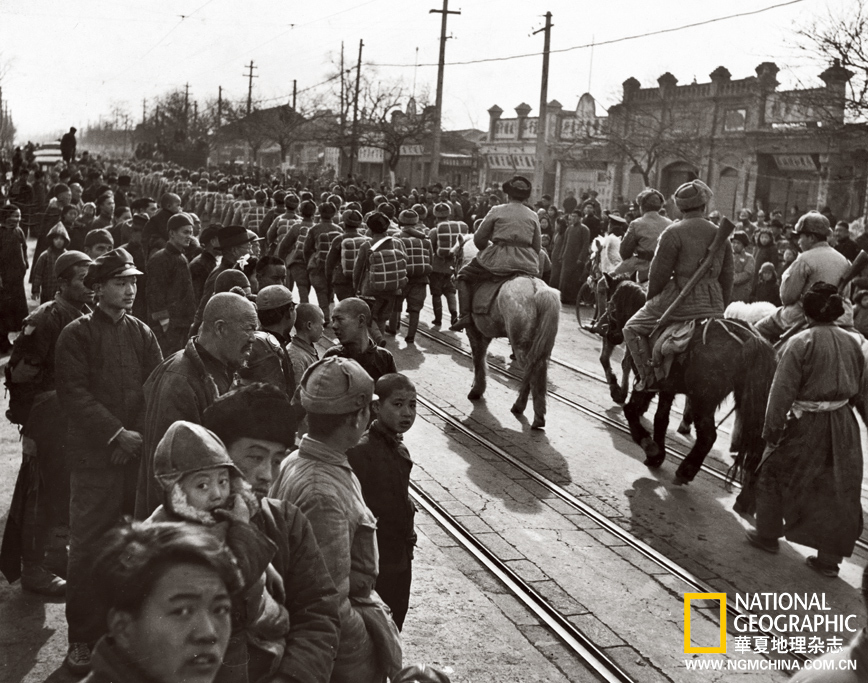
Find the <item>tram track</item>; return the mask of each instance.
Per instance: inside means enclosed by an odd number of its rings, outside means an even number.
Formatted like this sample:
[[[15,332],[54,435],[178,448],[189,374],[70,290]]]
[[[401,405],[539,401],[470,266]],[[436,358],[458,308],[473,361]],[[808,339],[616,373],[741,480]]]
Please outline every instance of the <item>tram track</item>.
[[[684,584],[687,592],[708,593],[719,592],[689,571],[628,531],[593,507],[478,433],[423,396],[417,394],[418,403],[453,429],[506,462],[580,514],[590,520],[651,562]],[[732,619],[745,614],[728,600],[725,609]],[[458,526],[461,524],[441,508],[441,516]],[[789,653],[801,662],[807,661],[807,656],[794,653]],[[767,631],[757,631],[757,635],[776,636],[781,634]],[[482,545],[474,537],[470,542],[475,548]],[[492,555],[483,545],[484,554]],[[413,484],[414,491],[419,492],[418,485]],[[545,611],[554,609],[549,605]],[[571,628],[575,630],[574,626],[567,621]],[[525,598],[520,597],[523,603]],[[476,553],[471,551],[476,558]]]
[[[553,390],[548,390],[546,394],[554,400],[575,410],[582,414],[630,436],[630,431],[628,426],[622,422],[582,404]],[[472,360],[472,354],[457,343],[450,341],[421,328],[416,333],[441,344]],[[703,462],[700,470],[725,486],[733,486],[740,488],[740,483],[727,481],[727,473]],[[666,454],[680,464],[687,456],[686,452],[674,446],[671,440],[667,443]],[[487,361],[488,367],[513,380],[520,382],[521,376],[504,367]],[[868,552],[868,540],[859,537],[856,542],[856,547],[863,551]],[[577,368],[581,374],[593,377],[593,373]],[[557,363],[566,367],[570,367],[561,361]]]
[[[410,494],[419,507],[423,509],[451,536],[491,574],[497,578],[510,592],[517,599],[562,641],[567,648],[597,674],[600,679],[609,683],[634,683],[634,679],[626,672],[582,631],[561,614],[558,610],[526,581],[488,549],[452,515],[415,484],[411,482]]]

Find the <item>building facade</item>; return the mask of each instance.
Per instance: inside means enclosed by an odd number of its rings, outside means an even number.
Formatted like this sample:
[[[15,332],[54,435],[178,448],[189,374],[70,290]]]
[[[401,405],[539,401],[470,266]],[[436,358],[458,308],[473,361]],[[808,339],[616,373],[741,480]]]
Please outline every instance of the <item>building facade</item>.
[[[569,190],[578,196],[595,189],[603,207],[618,207],[630,202],[647,184],[659,188],[668,198],[681,183],[699,177],[716,192],[712,208],[732,217],[742,208],[781,211],[789,222],[808,210],[828,207],[836,217],[851,219],[866,214],[868,174],[868,126],[845,122],[845,87],[853,74],[835,62],[819,76],[824,85],[813,89],[779,90],[777,65],[768,61],[757,66],[755,75],[735,81],[723,66],[710,73],[710,82],[681,85],[670,72],[659,77],[656,87],[643,88],[634,77],[624,81],[622,101],[609,108],[607,117],[598,116],[592,95],[583,95],[574,111],[565,111],[557,100],[547,104],[544,187],[535,196],[548,192],[559,206]],[[481,144],[481,184],[489,186],[517,173],[534,176],[537,120],[527,104],[520,104],[514,118],[503,118],[503,110],[496,105],[489,110],[490,124],[487,139]]]

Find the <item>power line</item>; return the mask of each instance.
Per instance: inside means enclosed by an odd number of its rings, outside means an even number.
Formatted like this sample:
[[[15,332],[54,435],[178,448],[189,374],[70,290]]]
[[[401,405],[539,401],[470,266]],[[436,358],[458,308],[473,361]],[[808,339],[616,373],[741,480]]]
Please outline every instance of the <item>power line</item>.
[[[670,33],[742,17],[763,13],[771,10],[804,2],[806,0],[791,0],[785,2],[759,9],[720,17],[675,27],[666,28],[655,31],[612,39],[605,41],[599,41],[560,49],[550,50],[550,53],[561,53],[598,46],[608,45],[648,37]],[[496,57],[445,63],[449,66],[468,65],[482,63],[506,61],[531,57],[540,56],[542,51],[502,57]],[[420,66],[429,67],[438,66],[438,63],[427,63],[425,64],[371,64],[371,66],[388,67],[413,67]]]

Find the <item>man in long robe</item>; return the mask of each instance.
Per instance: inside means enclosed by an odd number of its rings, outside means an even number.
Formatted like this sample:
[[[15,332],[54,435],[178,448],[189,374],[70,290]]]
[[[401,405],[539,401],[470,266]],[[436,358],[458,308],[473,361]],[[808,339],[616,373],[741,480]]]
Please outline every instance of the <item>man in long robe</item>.
[[[748,542],[768,552],[778,552],[778,537],[817,549],[819,554],[806,559],[809,566],[826,576],[837,576],[840,560],[851,555],[862,528],[861,492],[862,472],[862,452],[859,427],[851,406],[856,406],[864,413],[864,401],[868,393],[865,358],[859,336],[833,324],[844,312],[843,302],[834,286],[817,282],[803,299],[804,311],[810,325],[808,329],[792,337],[783,350],[770,393],[763,436],[768,445],[758,472],[757,491],[756,530],[747,531]]]

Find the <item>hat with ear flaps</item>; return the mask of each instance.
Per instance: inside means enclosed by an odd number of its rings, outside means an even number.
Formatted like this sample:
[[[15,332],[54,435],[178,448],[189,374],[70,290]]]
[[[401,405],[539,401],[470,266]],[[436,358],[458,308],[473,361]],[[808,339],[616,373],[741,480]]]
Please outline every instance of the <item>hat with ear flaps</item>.
[[[532,186],[531,182],[525,177],[517,175],[504,183],[502,187],[503,191],[512,199],[520,200],[524,200],[530,197]]]
[[[673,198],[678,209],[683,212],[693,209],[697,209],[706,206],[713,196],[713,192],[705,183],[697,179],[691,181],[683,184],[674,192]]]

